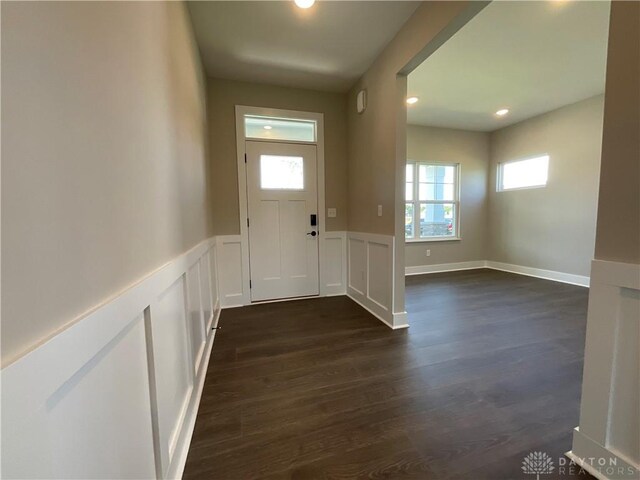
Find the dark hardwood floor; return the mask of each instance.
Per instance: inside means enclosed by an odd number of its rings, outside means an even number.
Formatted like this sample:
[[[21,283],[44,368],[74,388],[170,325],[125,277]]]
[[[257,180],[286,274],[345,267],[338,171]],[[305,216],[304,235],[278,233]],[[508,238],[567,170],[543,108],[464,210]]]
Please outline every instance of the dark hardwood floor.
[[[571,432],[578,422],[588,289],[490,270],[477,270],[407,278],[407,307],[411,328],[394,332],[346,297],[301,300],[224,310],[212,354],[194,434],[184,475],[185,479],[446,479],[533,479],[537,476],[522,473],[522,459],[531,451],[547,452],[556,466],[554,473],[539,478],[592,478],[576,469],[559,469],[558,458],[571,447]]]

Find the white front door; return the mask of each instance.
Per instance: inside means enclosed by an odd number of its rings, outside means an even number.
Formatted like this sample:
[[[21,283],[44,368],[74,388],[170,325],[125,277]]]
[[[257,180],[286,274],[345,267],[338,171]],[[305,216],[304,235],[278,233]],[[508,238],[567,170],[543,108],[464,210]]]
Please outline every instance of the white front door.
[[[315,295],[319,294],[318,260],[317,187],[316,146],[311,145],[246,141],[248,211],[251,287],[251,301],[257,301]]]

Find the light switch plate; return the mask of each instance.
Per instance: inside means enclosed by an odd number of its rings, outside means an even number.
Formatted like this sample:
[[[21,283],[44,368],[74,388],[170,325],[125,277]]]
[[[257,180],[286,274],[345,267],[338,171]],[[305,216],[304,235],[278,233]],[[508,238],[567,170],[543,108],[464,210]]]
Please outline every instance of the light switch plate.
[[[377,214],[380,218],[382,215],[382,205],[378,205],[377,210]]]
[[[337,214],[337,212],[336,208],[328,208],[327,210],[327,214],[328,218],[336,218]]]

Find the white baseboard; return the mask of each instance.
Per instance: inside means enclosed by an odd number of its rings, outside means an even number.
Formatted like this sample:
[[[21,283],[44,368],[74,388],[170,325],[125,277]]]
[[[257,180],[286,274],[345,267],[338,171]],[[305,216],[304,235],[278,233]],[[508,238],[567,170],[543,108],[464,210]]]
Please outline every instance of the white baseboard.
[[[408,319],[408,315],[406,311],[405,311],[397,313],[393,313],[393,319],[394,319],[392,328],[395,330],[400,329],[409,328]]]
[[[351,288],[348,289],[347,296],[349,298],[366,310],[383,323],[388,327],[393,329],[392,323],[383,315],[378,311],[372,308],[367,303],[364,296],[357,293]]]
[[[394,330],[409,328],[409,325],[407,319],[407,311],[392,314],[393,319],[392,323],[379,312],[369,306],[362,295],[355,294],[351,289],[351,292],[347,293],[347,297],[349,298],[366,310],[388,327]]]
[[[446,272],[485,268],[486,266],[486,261],[482,260],[472,261],[452,263],[431,265],[409,266],[405,267],[405,274],[406,276]]]
[[[592,439],[581,433],[579,427],[575,427],[573,435],[573,449],[565,454],[577,466],[583,469],[599,480],[635,480],[640,478],[640,468],[634,465],[630,460],[608,448],[604,447]]]
[[[600,480],[609,480],[594,468],[587,464],[586,463],[581,465],[581,459],[576,456],[572,451],[569,451],[564,454],[575,464],[597,479]]]
[[[486,268],[549,280],[586,287],[590,285],[590,277],[536,268],[486,260],[473,261],[432,265],[410,266],[405,267],[405,276],[437,273]]]
[[[586,287],[589,287],[590,279],[588,276],[584,276],[555,271],[503,263],[487,260],[485,266],[487,268],[539,278],[570,284]]]

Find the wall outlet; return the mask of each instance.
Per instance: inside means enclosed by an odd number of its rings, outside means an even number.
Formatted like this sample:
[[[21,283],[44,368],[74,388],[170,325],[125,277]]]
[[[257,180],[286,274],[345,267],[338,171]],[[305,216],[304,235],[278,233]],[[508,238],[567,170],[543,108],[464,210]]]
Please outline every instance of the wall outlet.
[[[430,249],[427,249],[426,252],[426,256],[429,257],[430,257],[431,253]]]
[[[337,212],[336,208],[328,208],[327,210],[327,214],[328,218],[336,218],[337,214]]]
[[[382,215],[382,205],[378,205],[377,208],[377,214],[380,218]]]

